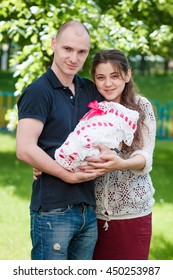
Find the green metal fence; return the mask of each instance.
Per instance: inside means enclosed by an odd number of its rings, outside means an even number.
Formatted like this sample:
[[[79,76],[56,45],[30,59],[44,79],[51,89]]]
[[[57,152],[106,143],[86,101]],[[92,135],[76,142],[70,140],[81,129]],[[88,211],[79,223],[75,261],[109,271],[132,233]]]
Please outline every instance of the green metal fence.
[[[166,105],[159,104],[159,102],[157,101],[151,101],[156,112],[157,128],[157,138],[163,140],[161,139],[166,139],[173,140],[173,101],[169,101]]]
[[[165,105],[160,104],[157,100],[152,100],[151,102],[153,106],[156,113],[157,125],[157,139],[166,139],[173,140],[173,101],[170,101]],[[5,115],[8,109],[11,109],[16,104],[17,100],[18,97],[14,96],[14,92],[0,92],[0,130],[5,129],[6,129],[7,123],[5,119]]]

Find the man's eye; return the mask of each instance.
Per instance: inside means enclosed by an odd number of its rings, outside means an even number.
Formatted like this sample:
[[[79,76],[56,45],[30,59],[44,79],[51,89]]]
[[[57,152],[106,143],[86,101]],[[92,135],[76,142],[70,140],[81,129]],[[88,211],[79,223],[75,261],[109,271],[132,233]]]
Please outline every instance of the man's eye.
[[[84,50],[82,50],[81,49],[80,54],[86,54],[88,52]]]
[[[70,51],[71,49],[67,47],[63,48],[67,51]]]

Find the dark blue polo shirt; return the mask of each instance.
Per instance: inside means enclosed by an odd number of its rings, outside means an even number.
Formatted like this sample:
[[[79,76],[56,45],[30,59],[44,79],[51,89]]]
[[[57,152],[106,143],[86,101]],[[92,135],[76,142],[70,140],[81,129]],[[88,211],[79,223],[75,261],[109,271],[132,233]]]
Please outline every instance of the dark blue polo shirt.
[[[75,98],[69,88],[63,86],[58,79],[52,70],[48,68],[47,72],[40,77],[26,88],[20,97],[18,103],[18,111],[19,119],[26,118],[31,118],[38,119],[44,123],[44,128],[38,140],[38,145],[48,154],[54,159],[54,155],[55,149],[59,147],[66,139],[69,133],[73,131],[80,118],[90,109],[87,106],[89,102],[96,100],[101,101],[102,99],[93,82],[87,79],[75,75],[74,79],[75,87]],[[86,203],[95,206],[94,183],[93,181],[75,184],[68,184],[56,177],[43,173],[33,184],[31,203],[31,210],[37,211],[41,208],[44,211],[73,204]]]

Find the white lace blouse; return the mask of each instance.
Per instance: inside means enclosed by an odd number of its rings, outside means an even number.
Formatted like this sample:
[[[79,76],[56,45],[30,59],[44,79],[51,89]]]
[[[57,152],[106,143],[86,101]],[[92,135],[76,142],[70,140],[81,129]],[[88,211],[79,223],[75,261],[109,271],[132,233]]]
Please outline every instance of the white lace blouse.
[[[145,112],[146,116],[145,118],[141,136],[141,140],[143,137],[143,147],[141,150],[136,148],[135,141],[134,140],[130,148],[128,146],[127,150],[123,149],[120,156],[123,158],[128,158],[132,157],[137,154],[143,155],[146,160],[146,165],[144,169],[139,171],[133,170],[129,170],[115,171],[104,175],[97,178],[95,182],[96,186],[96,203],[97,205],[96,210],[97,218],[108,221],[112,220],[129,219],[144,216],[151,213],[154,202],[155,201],[153,197],[155,191],[150,177],[149,173],[152,169],[153,153],[154,148],[155,144],[156,128],[156,123],[153,108],[150,102],[144,97],[139,97],[138,95],[137,99],[139,100],[141,108]]]

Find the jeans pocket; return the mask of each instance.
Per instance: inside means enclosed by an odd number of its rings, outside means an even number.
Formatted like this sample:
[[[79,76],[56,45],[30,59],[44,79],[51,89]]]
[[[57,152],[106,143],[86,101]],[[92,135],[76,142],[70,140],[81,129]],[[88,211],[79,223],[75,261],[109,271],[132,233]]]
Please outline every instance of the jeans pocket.
[[[46,211],[47,212],[41,211],[40,210],[40,214],[43,215],[51,215],[60,214],[64,214],[70,210],[71,208],[71,206],[68,206],[64,207],[60,207]]]

